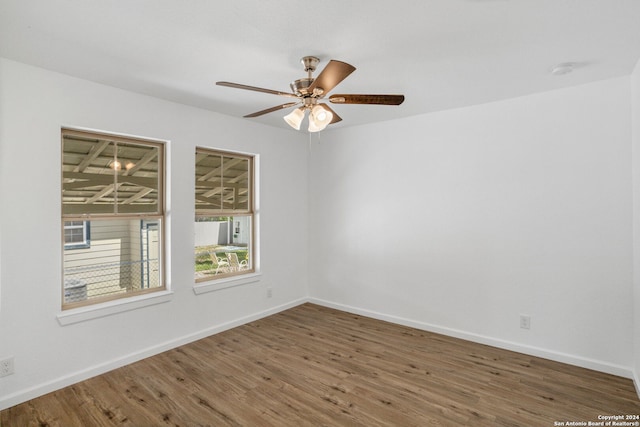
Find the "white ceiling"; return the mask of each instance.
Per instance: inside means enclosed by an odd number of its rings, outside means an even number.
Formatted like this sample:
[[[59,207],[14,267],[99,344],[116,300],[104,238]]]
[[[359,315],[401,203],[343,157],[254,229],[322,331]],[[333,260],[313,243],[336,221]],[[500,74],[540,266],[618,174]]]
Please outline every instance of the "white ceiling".
[[[291,81],[306,76],[298,59],[309,54],[321,57],[320,71],[330,58],[345,61],[358,69],[331,92],[336,93],[404,93],[407,100],[400,106],[332,105],[343,121],[332,127],[350,126],[503,99],[630,74],[640,56],[640,0],[322,0],[227,0],[0,0],[0,53],[2,57],[141,93],[238,117],[290,101],[274,95],[216,86],[215,81],[223,80],[287,92]],[[247,119],[288,129],[281,117],[289,110]],[[556,63],[575,62],[575,72],[556,77],[548,72]]]

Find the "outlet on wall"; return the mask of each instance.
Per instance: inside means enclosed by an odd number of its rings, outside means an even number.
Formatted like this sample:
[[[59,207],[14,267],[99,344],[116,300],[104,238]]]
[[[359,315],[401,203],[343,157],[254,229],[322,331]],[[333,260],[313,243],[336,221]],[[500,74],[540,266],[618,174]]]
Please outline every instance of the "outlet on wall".
[[[10,375],[14,373],[14,361],[13,357],[11,357],[0,360],[0,377],[2,377]]]
[[[271,287],[267,287],[267,297],[270,298],[272,297],[272,289]]]
[[[522,315],[521,313],[520,318],[520,328],[525,329],[530,329],[531,325],[531,317],[528,315]]]

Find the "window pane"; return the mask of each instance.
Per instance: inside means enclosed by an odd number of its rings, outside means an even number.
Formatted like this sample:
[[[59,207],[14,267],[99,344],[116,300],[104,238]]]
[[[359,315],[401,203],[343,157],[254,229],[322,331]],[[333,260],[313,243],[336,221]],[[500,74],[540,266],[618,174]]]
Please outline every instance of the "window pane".
[[[160,259],[161,251],[161,220],[106,219],[90,221],[92,238],[91,247],[87,248],[64,252],[64,302],[69,303],[105,297],[121,296],[146,289],[158,288],[162,286]]]
[[[196,186],[196,212],[203,214],[219,211],[238,212],[248,212],[251,208],[251,160],[246,157],[225,156],[217,153],[197,152],[195,180]]]
[[[221,172],[222,156],[209,153],[198,153],[196,158],[195,177],[196,212],[205,212],[211,210],[221,210]]]
[[[197,218],[195,224],[195,273],[196,279],[201,280],[222,275],[231,275],[253,270],[253,257],[251,251],[251,216],[246,216],[222,217],[205,217]]]
[[[155,146],[147,146],[136,144],[117,143],[117,150],[118,172],[116,189],[117,209],[118,213],[140,213],[155,212],[159,211],[158,202],[158,193],[160,185],[158,177],[159,163],[159,148]]]
[[[237,211],[245,211],[249,209],[249,159],[243,158],[223,157],[223,164],[222,179],[224,190],[223,205],[223,209]]]
[[[63,175],[63,192],[62,196],[63,206],[63,214],[85,213],[89,214],[114,213],[113,200],[114,179],[113,175],[114,171],[108,167],[113,162],[114,148],[113,143],[95,138],[83,138],[72,136],[63,136],[63,163],[62,167]]]
[[[69,215],[80,214],[119,214],[160,213],[162,209],[158,195],[161,188],[162,166],[162,158],[159,146],[139,143],[129,143],[72,134],[63,135],[63,214]]]

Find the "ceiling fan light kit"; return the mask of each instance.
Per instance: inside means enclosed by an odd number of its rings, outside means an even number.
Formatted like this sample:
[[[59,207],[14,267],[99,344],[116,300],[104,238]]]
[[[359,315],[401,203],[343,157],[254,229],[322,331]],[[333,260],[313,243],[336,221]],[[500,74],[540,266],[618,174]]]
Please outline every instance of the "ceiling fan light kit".
[[[247,118],[256,117],[279,110],[299,106],[284,117],[285,122],[295,129],[300,130],[306,111],[309,110],[309,132],[317,132],[323,130],[330,124],[339,122],[343,119],[326,104],[317,102],[354,71],[355,67],[342,61],[330,60],[327,65],[315,79],[311,76],[320,61],[316,56],[306,56],[301,59],[304,70],[308,73],[307,77],[293,81],[290,85],[292,93],[278,91],[223,81],[216,82],[217,85],[272,94],[295,99],[297,100],[243,116]],[[404,95],[373,95],[341,94],[329,97],[329,102],[340,104],[400,105],[404,100]]]
[[[306,98],[304,106],[295,109],[283,118],[286,123],[296,130],[300,130],[302,121],[304,120],[306,111],[309,110],[309,121],[308,132],[317,132],[325,129],[327,125],[331,123],[334,117],[333,113],[322,104],[313,103],[314,98]]]

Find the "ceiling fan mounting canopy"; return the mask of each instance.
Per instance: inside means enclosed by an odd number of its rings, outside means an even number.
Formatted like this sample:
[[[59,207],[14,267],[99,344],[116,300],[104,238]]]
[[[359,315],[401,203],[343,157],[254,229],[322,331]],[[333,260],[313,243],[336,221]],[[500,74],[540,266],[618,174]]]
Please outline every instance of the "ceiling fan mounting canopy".
[[[307,77],[293,81],[290,85],[292,93],[279,91],[223,81],[216,82],[217,85],[272,94],[297,99],[290,102],[243,116],[247,118],[256,117],[283,109],[300,106],[285,117],[285,121],[294,128],[298,129],[306,111],[309,110],[309,132],[316,132],[324,129],[328,125],[342,120],[327,104],[317,102],[353,72],[356,68],[351,65],[341,61],[331,60],[315,79],[311,74],[317,69],[320,59],[314,56],[306,56],[300,59],[304,69],[308,73]],[[329,96],[330,103],[345,104],[399,105],[404,101],[404,95],[341,94]]]
[[[315,71],[320,61],[320,59],[314,56],[306,56],[302,58],[301,57],[301,62],[304,68],[304,70],[311,73]]]

